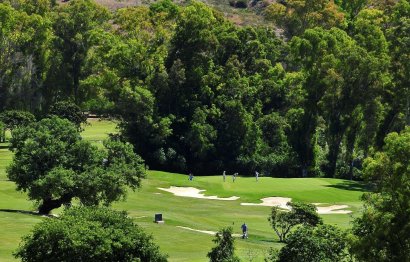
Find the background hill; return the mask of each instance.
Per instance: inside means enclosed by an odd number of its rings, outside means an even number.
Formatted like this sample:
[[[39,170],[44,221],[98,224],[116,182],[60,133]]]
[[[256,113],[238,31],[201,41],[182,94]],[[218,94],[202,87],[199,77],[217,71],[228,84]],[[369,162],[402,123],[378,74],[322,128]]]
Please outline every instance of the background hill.
[[[201,1],[215,8],[224,14],[229,20],[238,25],[272,25],[272,22],[266,21],[262,15],[263,9],[270,3],[275,1],[273,0],[203,0]],[[152,3],[158,1],[154,0],[96,0],[95,2],[112,10],[133,6],[148,6]],[[189,2],[188,0],[176,0],[173,2],[183,5]],[[65,0],[60,0],[61,3],[65,3]]]

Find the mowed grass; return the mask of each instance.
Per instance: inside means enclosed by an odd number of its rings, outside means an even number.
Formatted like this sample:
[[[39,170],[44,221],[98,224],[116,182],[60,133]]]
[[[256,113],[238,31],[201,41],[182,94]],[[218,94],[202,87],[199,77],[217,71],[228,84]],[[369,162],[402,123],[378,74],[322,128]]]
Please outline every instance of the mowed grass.
[[[134,192],[130,191],[127,200],[123,202],[117,202],[112,206],[116,209],[128,211],[131,217],[149,233],[153,235],[155,241],[165,253],[169,254],[169,261],[207,261],[206,254],[214,245],[211,235],[179,228],[178,226],[188,227],[199,230],[217,231],[225,226],[232,226],[235,233],[240,233],[240,227],[243,222],[247,222],[249,229],[249,239],[236,239],[237,253],[243,261],[262,261],[270,247],[280,247],[276,237],[267,220],[270,211],[270,207],[254,206],[240,206],[241,202],[249,202],[260,203],[261,198],[272,196],[290,197],[295,200],[313,203],[347,204],[354,214],[338,215],[322,215],[326,223],[338,225],[343,228],[349,228],[353,216],[358,214],[361,204],[359,198],[366,188],[363,184],[344,180],[316,178],[296,179],[286,179],[261,177],[257,183],[254,177],[240,177],[233,183],[230,175],[224,183],[221,175],[202,177],[195,177],[193,181],[189,181],[187,175],[156,171],[148,171],[147,178],[143,180],[142,188]],[[0,261],[15,261],[11,253],[17,248],[22,236],[28,234],[34,225],[43,219],[49,219],[33,215],[16,212],[3,212],[7,209],[27,211],[36,210],[32,202],[27,200],[25,194],[15,191],[14,183],[6,179],[5,168],[11,161],[12,153],[5,148],[8,145],[0,145],[0,177],[0,211],[0,228],[2,233],[0,237]],[[231,201],[210,200],[180,197],[158,189],[159,187],[166,188],[171,186],[190,186],[206,190],[204,195],[216,195],[220,197],[240,196],[239,200]],[[115,122],[92,120],[90,125],[85,127],[83,137],[96,143],[100,143],[110,133],[116,132]],[[153,222],[155,213],[162,213],[166,224],[157,224]]]
[[[116,121],[102,120],[95,118],[89,118],[86,125],[82,125],[84,130],[81,135],[86,140],[93,142],[101,143],[103,140],[107,138],[109,134],[113,133],[117,133],[118,130],[116,129],[117,125]]]

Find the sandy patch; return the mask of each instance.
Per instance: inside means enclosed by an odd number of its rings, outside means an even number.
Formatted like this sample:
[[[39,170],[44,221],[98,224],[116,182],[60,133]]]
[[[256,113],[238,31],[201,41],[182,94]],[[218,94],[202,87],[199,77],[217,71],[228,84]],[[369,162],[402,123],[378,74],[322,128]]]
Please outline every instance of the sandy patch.
[[[187,230],[198,232],[206,234],[213,235],[215,236],[217,232],[214,231],[200,230],[195,229],[187,227],[181,226],[176,226],[176,227]],[[240,234],[232,234],[233,237],[242,237],[242,235]]]
[[[239,197],[234,196],[227,198],[220,198],[216,196],[206,196],[202,193],[200,193],[205,191],[206,190],[202,190],[192,187],[176,187],[172,186],[169,188],[158,188],[158,189],[172,193],[177,196],[186,197],[216,200],[226,200],[231,201],[239,199]]]
[[[344,210],[349,207],[347,206],[349,205],[333,205],[329,206],[317,207],[318,213],[321,214],[345,214],[352,213],[352,211],[348,210]]]
[[[286,203],[291,201],[291,198],[277,197],[267,197],[269,198],[265,198],[261,199],[262,203],[241,203],[241,205],[250,206],[277,206],[280,208],[290,210],[290,209],[286,204]],[[346,205],[332,205],[330,206],[317,206],[317,210],[319,214],[347,214],[353,212],[349,210],[344,210],[349,207]],[[315,205],[325,205],[324,203],[312,203]]]
[[[277,206],[280,208],[285,209],[289,209],[289,208],[286,204],[291,201],[291,198],[277,197],[267,197],[269,198],[265,198],[261,199],[262,203],[241,203],[241,205],[248,206],[268,206],[272,207],[273,206]]]

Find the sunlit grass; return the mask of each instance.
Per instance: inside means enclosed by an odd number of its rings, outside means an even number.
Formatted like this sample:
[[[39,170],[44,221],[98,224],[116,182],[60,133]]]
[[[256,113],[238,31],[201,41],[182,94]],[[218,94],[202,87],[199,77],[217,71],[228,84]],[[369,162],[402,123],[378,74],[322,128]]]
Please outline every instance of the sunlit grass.
[[[206,255],[213,245],[213,236],[202,233],[185,230],[176,226],[183,226],[201,230],[217,231],[223,227],[232,226],[235,233],[240,233],[240,225],[245,221],[249,227],[249,240],[236,239],[237,254],[245,261],[249,261],[251,257],[256,261],[262,261],[269,247],[280,247],[276,237],[267,220],[270,208],[258,206],[241,206],[240,202],[250,202],[259,203],[261,198],[272,196],[289,197],[296,200],[314,203],[347,204],[354,211],[353,215],[357,214],[360,207],[360,196],[366,188],[363,184],[344,180],[316,178],[298,179],[288,179],[261,177],[257,183],[254,177],[240,177],[233,183],[230,176],[224,183],[220,174],[204,177],[195,177],[193,181],[189,181],[187,175],[156,171],[149,171],[147,178],[143,181],[142,188],[134,192],[130,191],[127,200],[113,205],[116,209],[127,210],[137,223],[152,235],[163,251],[169,254],[169,261],[206,261]],[[15,212],[3,212],[7,209],[26,211],[34,211],[35,207],[33,202],[28,201],[25,194],[15,191],[14,183],[6,180],[5,169],[12,159],[12,154],[7,148],[7,144],[0,144],[0,210],[0,226],[1,230],[0,241],[0,261],[15,261],[11,253],[17,248],[22,236],[30,232],[33,226],[44,218],[38,216]],[[170,193],[159,190],[158,187],[168,187],[171,186],[191,186],[206,190],[205,195],[216,195],[220,197],[239,196],[237,201],[224,201],[177,197]],[[109,133],[116,132],[115,122],[92,120],[82,134],[84,138],[98,144],[107,137]],[[350,227],[351,215],[332,215],[322,215],[326,223],[334,224],[344,228]],[[155,213],[162,213],[166,224],[157,224],[153,222]]]

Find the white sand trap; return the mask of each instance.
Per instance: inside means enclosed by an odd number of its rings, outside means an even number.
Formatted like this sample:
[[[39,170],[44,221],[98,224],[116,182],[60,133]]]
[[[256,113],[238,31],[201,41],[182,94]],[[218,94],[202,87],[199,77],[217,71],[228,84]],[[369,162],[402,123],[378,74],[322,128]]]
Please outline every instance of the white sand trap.
[[[226,200],[231,201],[239,199],[239,197],[234,196],[227,198],[220,198],[216,196],[206,196],[202,193],[200,193],[205,191],[206,190],[202,190],[192,187],[176,187],[172,186],[169,188],[158,188],[158,189],[172,193],[177,196],[186,197],[216,200]]]
[[[262,203],[241,203],[241,205],[248,206],[270,206],[268,207],[276,206],[283,209],[289,209],[289,208],[286,204],[291,201],[291,198],[277,197],[267,197],[269,198],[265,198],[261,199]]]
[[[211,235],[216,235],[217,232],[214,231],[200,230],[195,229],[187,227],[181,226],[176,226],[176,227],[192,231],[203,233]],[[232,234],[233,237],[242,237],[242,235],[240,234]]]
[[[241,203],[241,205],[250,206],[277,206],[280,208],[290,210],[290,208],[285,204],[291,201],[291,198],[277,197],[267,197],[269,198],[265,198],[261,199],[262,203]],[[332,205],[330,206],[318,206],[317,209],[319,214],[347,214],[352,212],[353,211],[347,210],[344,209],[349,207],[346,205]],[[324,203],[313,203],[316,205],[324,205]]]
[[[321,214],[346,214],[351,213],[353,212],[349,210],[345,210],[345,208],[348,208],[348,205],[333,205],[329,206],[317,207],[318,213]]]

